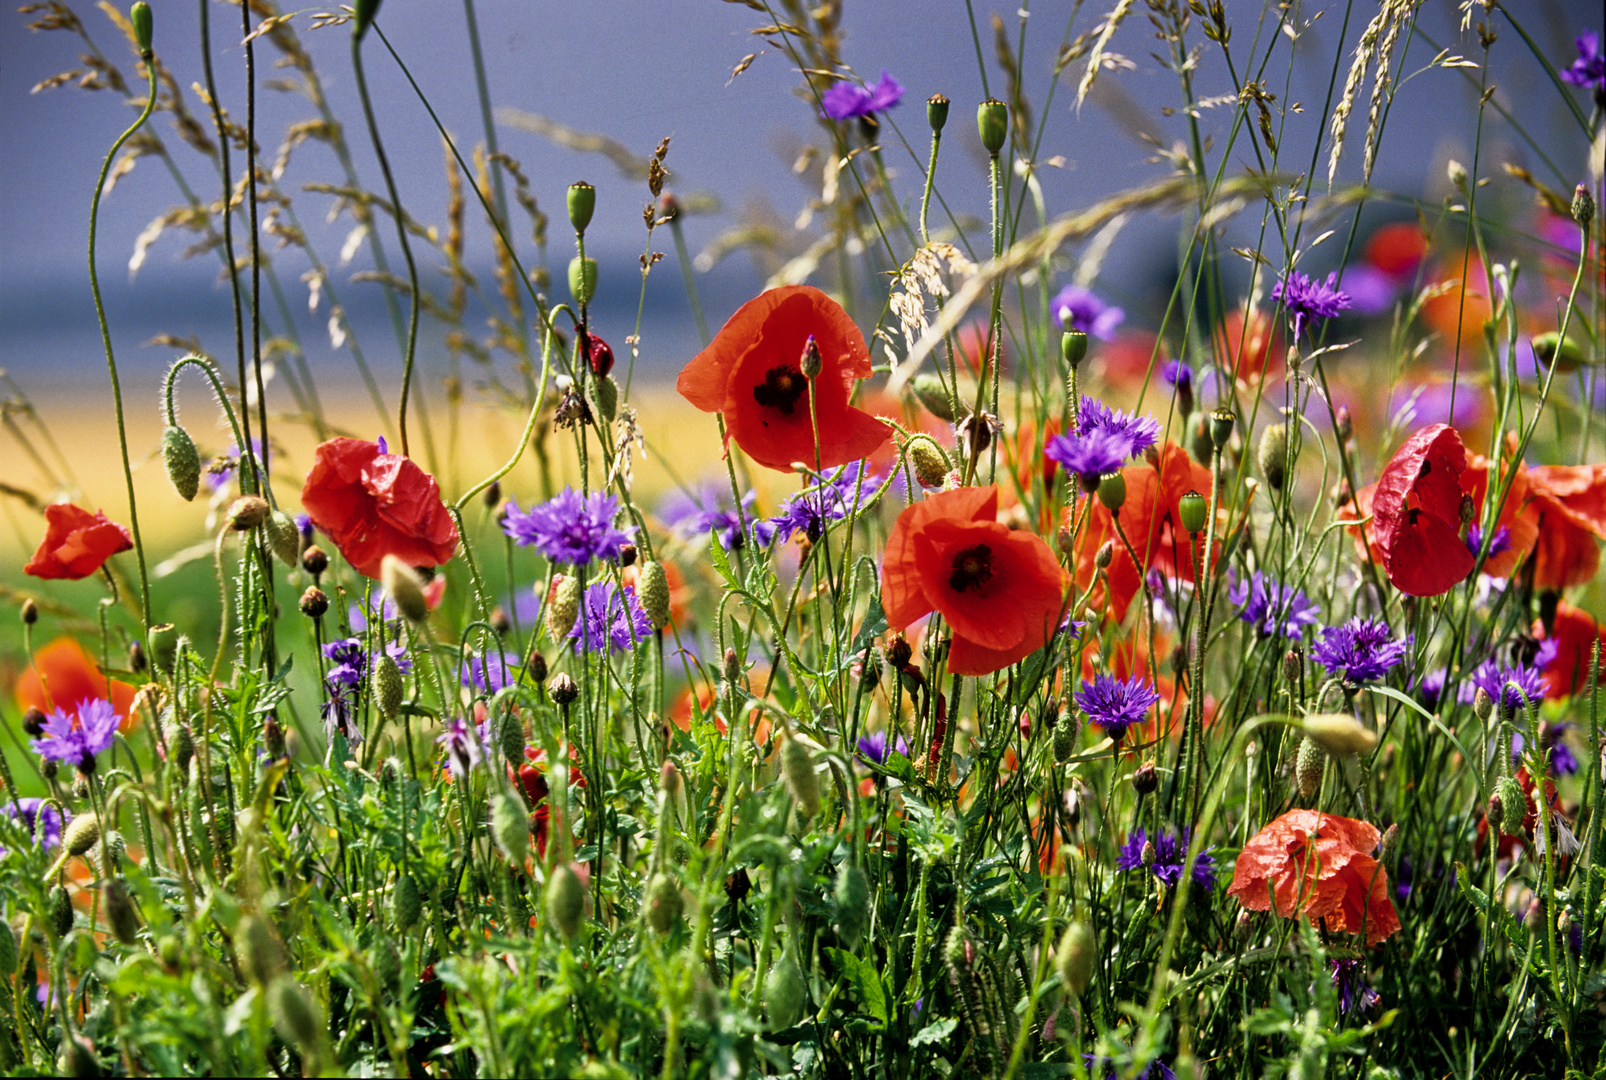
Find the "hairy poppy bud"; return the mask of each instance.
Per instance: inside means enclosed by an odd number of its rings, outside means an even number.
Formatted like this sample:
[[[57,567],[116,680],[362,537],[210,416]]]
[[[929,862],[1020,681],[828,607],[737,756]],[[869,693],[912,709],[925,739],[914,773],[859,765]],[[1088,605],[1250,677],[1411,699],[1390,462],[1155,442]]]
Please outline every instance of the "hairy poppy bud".
[[[807,989],[807,981],[789,948],[766,977],[764,996],[769,1025],[773,1031],[791,1027],[800,1019]]]
[[[39,608],[37,603],[32,597],[24,599],[21,608],[21,620],[25,626],[34,626],[39,620]]]
[[[523,763],[526,744],[523,725],[518,715],[510,709],[502,715],[498,730],[498,739],[499,749],[507,761],[515,767]]]
[[[1052,751],[1056,762],[1062,764],[1069,760],[1074,748],[1078,731],[1074,713],[1069,708],[1061,708],[1058,713],[1052,739]]]
[[[404,691],[402,676],[398,663],[387,653],[382,653],[374,663],[372,677],[372,689],[375,706],[383,719],[392,721],[399,713]]]
[[[268,998],[269,1011],[275,1030],[284,1041],[294,1046],[304,1058],[315,1056],[325,1023],[318,1009],[294,978],[286,974],[275,979],[269,989]]]
[[[645,894],[645,915],[648,925],[658,934],[666,934],[680,921],[684,906],[683,894],[677,882],[668,874],[660,873],[651,878]]]
[[[781,771],[787,786],[796,802],[800,817],[806,819],[813,816],[818,810],[821,796],[819,781],[809,749],[802,741],[794,736],[788,736],[783,743],[781,750]]]
[[[1141,796],[1145,796],[1155,792],[1158,786],[1158,777],[1154,762],[1145,760],[1135,771],[1132,778],[1133,789]]]
[[[133,30],[135,41],[142,58],[148,58],[152,51],[153,27],[152,11],[144,0],[139,0],[130,7],[129,18]]]
[[[1336,434],[1341,444],[1346,444],[1353,438],[1353,422],[1351,413],[1347,405],[1340,405],[1335,413],[1336,423]]]
[[[1099,481],[1097,492],[1098,499],[1112,514],[1120,511],[1124,504],[1127,493],[1126,481],[1121,473],[1117,472],[1103,476]]]
[[[1326,762],[1326,753],[1316,741],[1308,737],[1301,740],[1295,759],[1295,775],[1296,787],[1301,799],[1307,802],[1315,798],[1320,785]]]
[[[1377,735],[1353,717],[1345,714],[1318,714],[1305,717],[1301,724],[1306,735],[1321,745],[1323,749],[1335,755],[1367,752],[1376,747]]]
[[[1091,928],[1084,921],[1076,920],[1069,925],[1061,938],[1055,954],[1055,964],[1063,986],[1072,997],[1080,997],[1090,983],[1095,959],[1094,955],[1096,944]]]
[[[1140,863],[1145,867],[1152,867],[1155,861],[1157,854],[1152,840],[1146,839],[1140,850]]]
[[[743,668],[741,659],[733,648],[728,648],[724,651],[722,673],[727,682],[734,683],[738,681],[741,676]]]
[[[670,596],[666,573],[661,563],[655,560],[648,560],[643,563],[640,569],[637,583],[641,607],[654,630],[661,630],[669,623],[671,611]]]
[[[925,488],[940,488],[944,482],[949,468],[949,462],[939,449],[931,442],[925,439],[915,439],[908,444],[908,453],[918,482]]]
[[[555,589],[546,609],[546,624],[548,631],[554,639],[561,639],[567,636],[573,628],[578,617],[581,598],[581,589],[578,577],[574,575],[557,576]]]
[[[178,426],[169,426],[164,430],[162,451],[167,474],[176,492],[186,501],[192,501],[197,493],[201,474],[201,464],[197,448],[185,430]]]
[[[504,791],[492,800],[491,827],[492,836],[497,846],[509,862],[518,867],[522,867],[529,848],[529,816],[522,802],[508,792]]]
[[[582,180],[570,185],[567,191],[567,212],[573,228],[579,233],[583,234],[591,221],[594,213],[596,193],[592,185]]]
[[[301,552],[300,560],[302,568],[316,579],[327,570],[329,561],[326,553],[316,545],[310,545]]]
[[[423,623],[430,613],[424,590],[424,583],[416,571],[395,555],[388,554],[382,559],[380,579],[382,586],[395,604],[398,611],[412,623]]]
[[[577,699],[579,692],[579,688],[572,677],[563,671],[552,677],[547,687],[548,691],[554,702],[561,706],[566,706],[573,703]]]
[[[1521,835],[1524,820],[1527,813],[1527,799],[1518,781],[1510,776],[1504,776],[1497,782],[1494,796],[1500,800],[1501,810],[1497,824],[1502,834],[1513,836]],[[1496,816],[1490,814],[1492,822]]]
[[[309,586],[303,593],[299,602],[299,609],[305,616],[315,619],[321,618],[328,611],[329,603],[327,595],[321,590],[314,586]]]
[[[1190,490],[1179,499],[1179,510],[1180,522],[1185,530],[1191,534],[1197,534],[1204,531],[1207,522],[1208,508],[1206,497],[1196,491]]]
[[[605,422],[611,423],[617,415],[619,390],[615,381],[609,375],[594,379],[592,385],[593,396],[598,408],[598,413]]]
[[[300,552],[300,533],[293,518],[285,511],[272,511],[265,520],[265,529],[270,550],[285,566],[293,568],[297,565]]]
[[[576,301],[581,304],[587,304],[594,298],[597,283],[598,267],[596,259],[576,257],[571,258],[568,270],[568,280],[571,293]]]
[[[849,946],[856,944],[866,925],[869,915],[869,887],[867,878],[862,868],[856,862],[846,861],[839,867],[833,891],[834,906],[838,933]]]
[[[235,929],[235,950],[236,960],[241,972],[256,985],[267,985],[284,967],[283,950],[271,926],[259,916],[247,914],[241,918]]]
[[[1586,230],[1590,227],[1595,215],[1596,207],[1592,192],[1585,183],[1580,182],[1576,185],[1570,207],[1572,216],[1576,223]]]
[[[227,512],[226,518],[231,529],[237,532],[244,532],[256,528],[266,520],[271,510],[267,501],[255,495],[247,495],[236,499]]]
[[[1473,703],[1474,714],[1481,720],[1488,720],[1493,711],[1494,699],[1480,686],[1475,693]]]
[[[1259,442],[1257,457],[1260,470],[1274,491],[1281,491],[1286,480],[1286,470],[1289,447],[1288,430],[1286,425],[1281,423],[1271,425],[1265,429]]]
[[[936,417],[950,424],[955,420],[952,400],[940,377],[930,373],[923,373],[914,377],[909,384],[920,405]]]
[[[72,818],[63,833],[62,844],[69,855],[82,856],[100,840],[100,824],[98,816],[93,813],[83,813]]]
[[[1006,140],[1008,131],[1008,108],[1002,101],[990,99],[978,105],[977,119],[978,130],[982,144],[990,156],[998,156]]]
[[[585,887],[579,875],[567,864],[561,864],[555,868],[546,892],[546,911],[551,924],[566,938],[573,938],[579,930],[584,915]]]
[[[138,939],[139,920],[135,903],[126,885],[121,878],[110,878],[101,885],[108,924],[119,941],[126,945],[134,945]]]
[[[940,133],[946,124],[950,107],[950,101],[946,96],[937,92],[927,99],[927,113],[928,123],[933,133]]]
[[[64,887],[58,885],[51,889],[49,897],[51,924],[57,937],[63,937],[72,931],[75,918],[74,909],[69,895]]]
[[[1088,349],[1088,335],[1082,330],[1069,330],[1062,333],[1061,344],[1061,353],[1063,361],[1073,371],[1078,369],[1081,363],[1085,359]]]
[[[409,874],[403,873],[398,879],[391,897],[391,913],[398,930],[405,932],[409,930],[417,923],[422,911],[422,899],[415,879]]]

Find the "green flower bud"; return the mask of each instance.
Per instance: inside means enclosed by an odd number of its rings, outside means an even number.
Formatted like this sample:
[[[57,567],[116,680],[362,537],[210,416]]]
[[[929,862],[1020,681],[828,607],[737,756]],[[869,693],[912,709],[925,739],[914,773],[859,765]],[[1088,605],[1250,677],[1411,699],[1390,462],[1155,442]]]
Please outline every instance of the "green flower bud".
[[[502,716],[498,729],[498,740],[499,748],[504,757],[515,769],[525,763],[524,751],[527,745],[522,721],[516,713],[510,709]]]
[[[1523,823],[1527,813],[1527,799],[1518,781],[1509,775],[1496,782],[1495,798],[1500,801],[1501,811],[1498,823],[1501,833],[1505,835],[1516,836],[1522,835]]]
[[[1532,346],[1536,359],[1546,367],[1557,366],[1561,372],[1568,373],[1576,370],[1587,362],[1581,347],[1570,338],[1563,338],[1557,333],[1553,331],[1537,335],[1532,340]]]
[[[1208,507],[1206,497],[1196,491],[1191,490],[1179,499],[1180,520],[1185,530],[1192,534],[1202,533],[1207,523]]]
[[[619,389],[616,383],[610,375],[592,379],[593,395],[600,415],[605,422],[612,423],[617,414]]]
[[[1094,967],[1096,943],[1090,927],[1078,919],[1069,925],[1061,938],[1055,954],[1055,963],[1062,983],[1070,997],[1080,997],[1090,983]]]
[[[565,638],[573,628],[578,616],[581,598],[580,580],[574,575],[558,576],[556,588],[546,610],[546,624],[548,631],[556,641]]]
[[[275,1030],[284,1041],[296,1047],[304,1058],[315,1058],[325,1026],[325,1022],[318,1009],[304,990],[290,975],[281,975],[271,983],[268,993],[268,1006]]]
[[[684,900],[681,888],[671,875],[660,873],[651,878],[645,894],[647,923],[658,934],[667,934],[681,919],[684,906]]]
[[[804,819],[812,817],[818,811],[821,795],[819,781],[809,749],[800,739],[789,735],[783,743],[781,750],[781,771],[787,786],[795,800],[800,817]]]
[[[945,481],[950,470],[950,464],[943,453],[930,440],[918,438],[911,441],[908,447],[909,458],[913,467],[917,481],[925,488],[940,488]]]
[[[391,913],[398,930],[404,933],[412,929],[416,924],[422,912],[422,901],[416,881],[410,874],[404,873],[398,879],[391,897]]]
[[[1583,229],[1588,230],[1595,216],[1596,207],[1592,192],[1585,183],[1580,182],[1576,185],[1570,209],[1573,218]]]
[[[593,217],[596,195],[595,188],[587,182],[580,181],[570,185],[567,191],[567,210],[571,224],[578,234],[584,233]]]
[[[415,570],[395,555],[388,554],[382,559],[380,579],[382,586],[396,605],[399,612],[412,623],[423,623],[430,613],[424,591],[424,583]]]
[[[1126,483],[1122,474],[1118,472],[1103,476],[1098,484],[1097,494],[1100,502],[1113,513],[1118,513],[1124,504],[1127,493]]]
[[[1056,763],[1063,764],[1069,759],[1074,749],[1078,732],[1074,713],[1069,709],[1060,709],[1058,714],[1052,737],[1052,751]]]
[[[510,863],[521,868],[529,851],[529,815],[523,803],[505,790],[492,800],[491,829],[492,836],[499,849]]]
[[[669,624],[671,611],[670,596],[666,573],[661,563],[654,559],[643,562],[639,572],[637,584],[639,600],[652,628],[659,631]]]
[[[300,553],[300,533],[293,518],[287,513],[281,510],[270,512],[264,524],[270,551],[286,566],[293,569],[298,565]]]
[[[397,661],[387,653],[382,653],[375,663],[371,678],[374,704],[383,720],[392,720],[398,715],[402,703],[404,690],[402,675]]]
[[[911,381],[910,386],[919,403],[934,416],[951,424],[955,418],[952,406],[952,400],[940,377],[929,372],[918,375]]]
[[[1377,745],[1377,735],[1353,717],[1346,714],[1318,714],[1305,717],[1302,723],[1304,733],[1330,753],[1339,756],[1370,751]]]
[[[1278,423],[1266,427],[1258,444],[1257,459],[1262,473],[1273,490],[1282,491],[1286,478],[1289,445],[1288,430],[1286,424]]]
[[[360,41],[376,16],[381,0],[355,0],[353,23],[353,33],[355,38]]]
[[[1152,760],[1143,762],[1134,772],[1132,779],[1133,788],[1141,796],[1146,796],[1152,794],[1157,790],[1159,780],[1156,768]]]
[[[815,336],[811,334],[807,338],[799,362],[799,372],[807,379],[812,379],[818,376],[823,366],[823,360]]]
[[[108,924],[119,941],[126,945],[134,945],[138,939],[139,920],[135,903],[125,883],[119,878],[111,878],[102,884],[102,891]]]
[[[144,0],[139,0],[130,7],[129,18],[134,34],[136,44],[143,59],[149,57],[152,51],[153,29],[153,18],[151,8]]]
[[[1008,108],[1003,102],[990,99],[978,105],[977,118],[978,130],[983,146],[991,156],[998,156],[1008,135]]]
[[[1300,742],[1295,761],[1295,782],[1300,797],[1305,803],[1315,798],[1320,786],[1327,759],[1326,753],[1313,738],[1305,738]]]
[[[1185,436],[1190,454],[1196,462],[1207,466],[1211,464],[1214,451],[1209,422],[1205,415],[1199,411],[1190,415],[1185,424]]]
[[[950,107],[950,101],[946,96],[940,93],[935,93],[927,101],[927,113],[928,123],[934,133],[940,133],[945,125],[947,120]]]
[[[770,971],[765,982],[764,995],[770,1030],[780,1030],[792,1027],[801,1017],[807,989],[807,981],[789,948]]]
[[[586,897],[584,884],[580,877],[569,864],[560,864],[554,871],[546,892],[546,912],[551,923],[564,937],[572,939],[579,931],[583,917]]]
[[[162,451],[167,474],[176,492],[186,501],[192,501],[197,494],[202,470],[198,452],[193,441],[183,427],[169,426],[164,430]]]
[[[235,929],[235,954],[239,969],[250,981],[259,986],[268,985],[285,967],[283,948],[269,923],[258,916],[247,914],[241,918]]]
[[[69,895],[64,887],[57,885],[50,892],[48,899],[50,907],[50,916],[52,928],[57,938],[66,936],[73,928],[75,917],[74,909]]]
[[[63,833],[62,844],[69,855],[82,856],[90,850],[100,839],[100,825],[98,817],[92,813],[84,813],[72,818]]]
[[[369,962],[382,987],[389,992],[395,992],[398,988],[401,971],[401,963],[399,954],[387,937],[378,937],[370,951]]]
[[[862,868],[856,862],[848,861],[840,865],[836,878],[833,892],[834,908],[838,933],[850,948],[857,942],[869,919],[869,887],[867,878]]]
[[[581,304],[588,304],[594,296],[596,287],[598,270],[596,259],[575,257],[570,260],[568,271],[568,280],[571,293],[576,301]]]
[[[1066,365],[1073,370],[1077,370],[1086,356],[1089,344],[1087,334],[1080,330],[1069,330],[1062,333],[1061,346],[1062,358]]]
[[[266,500],[254,495],[247,495],[236,499],[227,512],[226,518],[231,530],[238,532],[249,531],[263,524],[272,510]]]

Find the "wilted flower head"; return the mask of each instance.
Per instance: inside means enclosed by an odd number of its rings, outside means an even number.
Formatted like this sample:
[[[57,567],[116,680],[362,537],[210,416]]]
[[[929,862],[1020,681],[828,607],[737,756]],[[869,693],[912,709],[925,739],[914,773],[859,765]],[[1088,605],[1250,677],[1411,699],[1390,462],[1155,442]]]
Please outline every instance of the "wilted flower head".
[[[42,729],[44,737],[33,741],[32,748],[43,757],[65,763],[87,771],[93,769],[94,757],[110,747],[117,732],[120,716],[111,702],[103,699],[80,702],[75,713],[71,717],[58,708],[46,717]]]
[[[568,488],[552,499],[521,513],[515,504],[503,520],[503,531],[517,543],[534,547],[553,562],[580,566],[596,559],[615,559],[634,534],[635,528],[618,529],[612,524],[620,509],[617,497],[600,492],[584,496]]]
[[[1065,286],[1051,301],[1051,310],[1058,325],[1064,330],[1079,330],[1102,340],[1109,340],[1124,319],[1124,309],[1107,305],[1088,289],[1073,284]]]
[[[1238,618],[1255,626],[1263,636],[1278,635],[1289,638],[1300,638],[1304,627],[1318,623],[1319,608],[1300,590],[1279,583],[1257,570],[1250,579],[1234,582],[1229,588],[1228,601],[1242,608]]]
[[[1092,722],[1102,728],[1113,741],[1120,742],[1129,726],[1142,721],[1147,713],[1159,700],[1159,694],[1139,675],[1127,680],[1119,680],[1107,674],[1098,674],[1093,681],[1083,681],[1081,690],[1075,694],[1075,700]]]
[[[1291,269],[1274,287],[1271,298],[1282,302],[1292,319],[1296,338],[1318,319],[1332,318],[1352,306],[1351,297],[1336,288],[1336,272],[1329,275],[1326,284]]]
[[[1342,673],[1344,678],[1351,683],[1365,683],[1383,678],[1389,670],[1404,660],[1410,648],[1411,639],[1392,640],[1387,625],[1379,621],[1354,617],[1340,626],[1328,627],[1322,631],[1321,638],[1311,649],[1310,657],[1334,674]]]
[[[843,120],[866,116],[896,106],[900,101],[905,89],[885,69],[874,87],[843,80],[835,83],[822,94],[821,116],[834,120]]]

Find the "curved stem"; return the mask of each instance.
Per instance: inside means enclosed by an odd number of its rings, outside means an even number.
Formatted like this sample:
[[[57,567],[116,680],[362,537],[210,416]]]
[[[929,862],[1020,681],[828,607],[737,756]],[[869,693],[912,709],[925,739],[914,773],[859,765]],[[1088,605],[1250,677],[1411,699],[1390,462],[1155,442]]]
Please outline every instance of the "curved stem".
[[[228,420],[238,446],[244,447],[245,443],[241,434],[241,427],[223,386],[220,375],[212,364],[202,357],[192,354],[181,359],[170,367],[164,379],[161,398],[167,424],[174,427],[179,426],[174,401],[177,377],[181,370],[190,366],[198,367],[204,372],[211,384],[215,395]]]

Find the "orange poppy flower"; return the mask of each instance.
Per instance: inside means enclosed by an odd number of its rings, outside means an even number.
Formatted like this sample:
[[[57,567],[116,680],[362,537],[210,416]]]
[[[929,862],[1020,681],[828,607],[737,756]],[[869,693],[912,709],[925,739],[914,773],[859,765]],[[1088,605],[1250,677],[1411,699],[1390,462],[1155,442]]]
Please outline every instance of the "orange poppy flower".
[[[1218,365],[1232,372],[1235,380],[1252,385],[1260,381],[1269,370],[1275,371],[1286,351],[1281,330],[1273,326],[1270,316],[1258,308],[1250,311],[1240,307],[1226,313],[1213,334]]]
[[[1265,827],[1246,844],[1237,859],[1233,881],[1228,891],[1248,910],[1263,911],[1274,908],[1279,917],[1290,918],[1297,911],[1313,921],[1321,920],[1328,928],[1349,933],[1365,933],[1367,946],[1374,945],[1402,928],[1389,895],[1386,872],[1373,856],[1381,834],[1369,823],[1298,808],[1284,814]]]
[[[854,382],[872,375],[871,357],[862,335],[842,307],[812,286],[788,286],[767,291],[738,309],[710,344],[681,371],[676,386],[681,395],[702,411],[722,413],[726,423],[726,450],[732,438],[754,461],[769,468],[789,472],[794,461],[816,465],[814,422],[817,418],[820,443],[818,466],[828,468],[863,459],[889,439],[889,429],[873,417],[849,404]],[[809,380],[802,375],[801,363],[811,341],[818,350],[821,369],[814,379],[814,417],[809,409]]]
[[[1434,288],[1435,294],[1421,304],[1421,317],[1425,324],[1453,344],[1458,338],[1463,349],[1475,347],[1482,339],[1484,325],[1491,316],[1492,308],[1485,291],[1486,279],[1483,264],[1475,255],[1464,258],[1453,258]]]
[[[61,637],[35,652],[32,665],[17,679],[15,695],[19,709],[35,708],[47,713],[59,708],[70,717],[85,700],[109,699],[122,719],[118,729],[126,734],[136,723],[133,702],[137,691],[135,686],[106,677],[78,641],[69,637]]]
[[[900,630],[935,610],[945,617],[954,635],[947,662],[951,674],[985,675],[1019,661],[1043,646],[1057,627],[1064,605],[1064,575],[1047,545],[1037,535],[1012,531],[997,521],[998,490],[992,487],[964,488],[933,495],[901,512],[888,540],[882,569],[883,603],[889,625]]]
[[[1462,492],[1461,475],[1466,466],[1466,451],[1456,430],[1443,423],[1426,426],[1411,435],[1381,472],[1372,499],[1373,530],[1389,580],[1398,590],[1414,596],[1438,596],[1466,578],[1477,561],[1459,536]]]
[[[79,580],[96,573],[113,554],[132,549],[133,543],[128,528],[108,520],[102,512],[91,513],[71,504],[61,503],[45,507],[47,531],[33,557],[23,569],[26,574],[43,579],[62,579]]]
[[[1104,542],[1113,541],[1113,559],[1107,571],[1108,593],[1103,602],[1118,621],[1124,619],[1131,601],[1144,586],[1144,577],[1152,568],[1186,581],[1195,580],[1195,555],[1187,532],[1181,526],[1180,499],[1191,491],[1207,492],[1211,489],[1209,469],[1192,461],[1184,449],[1169,442],[1158,448],[1156,465],[1144,460],[1121,470],[1128,491],[1120,513],[1121,530],[1143,565],[1136,565],[1115,529],[1113,514],[1095,499],[1084,530],[1076,538],[1076,574],[1079,584],[1092,581],[1096,572],[1095,560]],[[1067,529],[1076,526],[1068,507],[1063,518]]]
[[[1546,635],[1542,620],[1534,621],[1532,633],[1542,640],[1552,636],[1557,646],[1557,654],[1544,671],[1547,699],[1562,699],[1576,694],[1584,690],[1590,674],[1593,645],[1598,640],[1601,646],[1603,670],[1606,670],[1606,629],[1590,614],[1563,601],[1558,604],[1551,635]]]
[[[1536,534],[1534,585],[1542,589],[1562,589],[1594,581],[1602,559],[1597,539],[1606,539],[1606,464],[1576,466],[1539,466],[1526,470],[1532,498],[1528,508],[1535,520]]]

